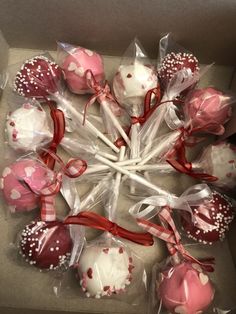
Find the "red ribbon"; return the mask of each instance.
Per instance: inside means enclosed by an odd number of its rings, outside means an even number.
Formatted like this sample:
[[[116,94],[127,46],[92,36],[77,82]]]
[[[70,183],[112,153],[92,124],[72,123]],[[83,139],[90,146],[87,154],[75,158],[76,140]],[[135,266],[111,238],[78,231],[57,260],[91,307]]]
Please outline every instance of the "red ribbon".
[[[163,225],[164,226],[160,226],[144,219],[137,219],[137,223],[143,228],[149,232],[153,235],[167,242],[167,246],[169,251],[171,255],[175,255],[178,251],[185,259],[198,264],[205,270],[209,272],[213,272],[215,268],[211,265],[214,264],[214,258],[199,259],[199,260],[190,255],[188,251],[184,247],[181,242],[181,238],[177,230],[173,219],[170,212],[170,208],[164,207],[158,214],[158,216]]]
[[[210,124],[204,127],[192,129],[188,128],[180,128],[180,135],[174,146],[172,150],[168,155],[166,160],[172,167],[178,171],[178,172],[183,173],[196,179],[205,180],[203,181],[213,182],[218,180],[218,178],[214,176],[204,173],[198,173],[193,171],[192,167],[192,163],[187,160],[186,155],[186,146],[192,146],[198,142],[199,140],[196,138],[192,138],[192,141],[187,142],[187,139],[190,140],[193,133],[196,133],[202,131],[206,131],[212,127],[214,125]]]
[[[54,108],[53,106],[54,102],[47,101],[48,106],[49,104],[50,110],[50,114],[52,118],[54,127],[53,130],[53,138],[48,150],[55,153],[57,152],[57,147],[60,143],[64,136],[65,132],[65,122],[64,113],[59,109]],[[54,169],[55,163],[55,158],[53,158],[48,152],[44,152],[40,155],[43,161],[50,169]]]
[[[74,216],[69,216],[65,219],[63,223],[67,225],[72,224],[81,225],[94,228],[100,230],[106,231],[117,237],[123,238],[132,242],[146,246],[150,246],[154,243],[152,235],[147,232],[145,233],[141,233],[133,232],[121,227],[120,226],[104,217],[92,212],[83,211],[78,214]]]
[[[155,110],[161,103],[160,101],[161,99],[161,94],[160,87],[158,84],[158,86],[148,91],[145,96],[144,103],[143,113],[142,115],[138,117],[132,116],[131,119],[131,124],[135,124],[138,123],[142,125],[142,123],[143,125]],[[156,103],[152,104],[153,100],[153,95],[155,98],[155,102]]]
[[[150,90],[146,93],[143,105],[143,113],[142,115],[138,117],[134,116],[131,116],[131,126],[126,130],[126,134],[129,135],[132,125],[138,123],[142,125],[143,124],[144,124],[151,115],[160,104],[161,96],[160,86],[158,84],[158,86]],[[126,146],[126,142],[124,141],[122,137],[119,137],[114,143],[117,147]],[[155,102],[156,103],[152,104],[153,100],[153,95],[155,98]]]
[[[111,93],[110,88],[107,81],[106,80],[104,86],[100,85],[96,80],[91,70],[87,70],[85,73],[85,77],[87,78],[87,86],[92,90],[94,94],[92,96],[88,101],[85,106],[84,110],[83,125],[85,124],[86,116],[88,107],[94,103],[98,98],[102,96],[113,102],[113,104],[115,104],[119,110],[120,112],[121,108],[118,102],[113,96]]]
[[[55,171],[55,179],[54,179],[52,184],[48,186],[46,186],[40,191],[36,190],[32,187],[30,186],[26,180],[23,180],[19,181],[22,185],[26,187],[33,193],[39,196],[51,196],[55,195],[60,191],[62,180],[62,173],[70,178],[76,178],[80,176],[86,171],[87,167],[87,163],[83,160],[78,158],[70,159],[68,163],[65,165],[61,158],[57,155],[51,151],[47,150],[45,150],[51,157],[52,158],[59,163],[61,168],[59,172],[57,174]]]

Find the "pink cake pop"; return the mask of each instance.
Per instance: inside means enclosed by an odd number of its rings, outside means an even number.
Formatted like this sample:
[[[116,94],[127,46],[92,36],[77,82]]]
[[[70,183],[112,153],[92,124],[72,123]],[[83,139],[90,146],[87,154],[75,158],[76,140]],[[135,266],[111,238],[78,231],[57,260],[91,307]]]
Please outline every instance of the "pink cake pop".
[[[195,226],[192,221],[189,213],[182,211],[181,215],[181,219],[183,227],[186,232],[188,237],[205,244],[211,244],[214,242],[225,239],[225,235],[229,228],[229,226],[232,221],[234,217],[234,208],[232,202],[224,195],[216,191],[212,191],[213,199],[198,206],[197,207],[191,206],[192,211],[197,223]]]
[[[213,299],[214,295],[214,289],[207,275],[203,271],[199,265],[194,263],[188,262],[182,262],[174,266],[169,267],[161,273],[157,282],[157,295],[161,300],[163,305],[166,309],[172,313],[187,314],[194,314],[201,313],[209,306]]]
[[[217,90],[213,88],[205,88],[201,89],[197,89],[190,93],[190,95],[186,98],[184,108],[185,115],[191,120],[191,128],[200,128],[208,123],[214,124],[214,134],[223,134],[224,130],[222,125],[226,123],[229,119],[232,113],[231,107],[229,105],[229,101],[230,97]]]
[[[64,225],[59,221],[50,222],[40,221],[34,221],[25,227],[21,234],[20,245],[20,253],[30,264],[42,269],[47,269],[54,270],[65,265],[69,259],[72,247],[72,242],[69,231],[68,227]]]
[[[199,71],[199,63],[197,59],[193,54],[180,52],[178,53],[170,52],[172,53],[167,54],[165,58],[163,60],[160,68],[158,71],[158,75],[162,85],[164,89],[177,72],[183,69],[185,69],[189,70],[190,75],[194,74]]]
[[[80,94],[91,93],[93,95],[85,107],[85,114],[86,112],[86,108],[97,100],[100,104],[105,118],[104,118],[106,130],[112,137],[114,142],[120,134],[129,146],[130,144],[130,140],[123,128],[123,127],[117,116],[121,116],[122,110],[110,92],[110,88],[107,83],[107,80],[103,85],[104,77],[105,77],[102,57],[95,52],[81,47],[76,47],[70,46],[66,50],[67,54],[61,62],[61,67],[63,70],[65,79],[71,91]]]
[[[38,161],[30,159],[23,159],[19,160],[5,168],[2,173],[1,179],[1,188],[3,192],[3,195],[8,205],[11,212],[22,211],[29,211],[37,207],[39,201],[39,197],[34,193],[30,189],[26,184],[27,184],[32,188],[38,191],[47,186],[51,183],[54,177],[54,173]]]
[[[102,57],[97,53],[87,49],[80,47],[70,49],[68,52],[68,54],[65,58],[61,66],[62,69],[69,88],[73,93],[82,94],[88,93],[92,93],[87,84],[87,78],[85,74],[87,70],[91,70],[97,82],[100,83],[104,80],[104,70]]]

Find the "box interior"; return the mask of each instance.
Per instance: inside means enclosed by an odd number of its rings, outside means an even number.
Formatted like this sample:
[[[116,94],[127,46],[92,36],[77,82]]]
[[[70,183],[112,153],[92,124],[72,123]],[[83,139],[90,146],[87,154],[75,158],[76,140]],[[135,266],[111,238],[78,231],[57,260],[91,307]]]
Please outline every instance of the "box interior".
[[[217,62],[201,80],[201,86],[212,86],[224,90],[236,91],[235,58],[236,52],[235,39],[234,35],[236,7],[233,1],[198,1],[193,5],[186,5],[186,1],[149,1],[139,0],[134,2],[124,1],[103,0],[99,6],[95,0],[87,2],[85,6],[83,1],[40,0],[36,1],[32,0],[23,5],[24,0],[1,0],[0,27],[10,49],[0,35],[0,70],[8,61],[9,65],[15,64],[39,53],[46,49],[55,57],[55,40],[62,40],[95,49],[103,53],[107,79],[111,80],[120,62],[120,57],[131,40],[137,35],[152,58],[156,57],[158,40],[162,33],[172,31],[176,40],[197,55],[202,63]],[[9,253],[10,243],[14,240],[13,235],[33,217],[35,213],[14,218],[9,221],[6,217],[3,203],[0,218],[0,233],[1,237],[0,256],[0,311],[15,313],[13,309],[52,311],[58,313],[65,311],[81,313],[145,313],[147,309],[146,303],[136,306],[132,306],[123,302],[111,299],[106,300],[82,299],[75,296],[68,297],[63,295],[56,299],[52,292],[53,277],[47,273],[42,273],[27,265],[23,267]],[[236,308],[235,292],[236,288],[236,249],[235,245],[236,227],[236,222],[234,222],[229,233],[228,240],[210,247],[207,251],[208,255],[214,255],[216,259],[216,271],[213,279],[224,300],[224,308]],[[153,264],[162,260],[166,255],[166,251],[162,242],[156,239],[154,247],[148,248],[129,243],[130,246],[144,261],[149,275]],[[196,181],[179,174],[165,175],[156,175],[154,179],[155,183],[173,192],[179,194]],[[118,211],[119,215],[118,223],[132,230],[138,230],[127,211],[132,202],[123,196],[126,188],[122,188]],[[6,89],[1,96],[0,115],[3,121],[7,113],[8,101],[8,92]],[[66,214],[66,205],[60,198],[57,205],[59,214]],[[197,256],[204,256],[203,248],[191,246],[190,251]],[[79,192],[82,197],[92,187],[80,183]],[[2,123],[0,141],[4,157],[4,123]],[[75,97],[78,106],[83,106],[87,97]],[[88,238],[92,239],[97,234],[88,229]],[[89,110],[94,113],[100,111],[97,105]],[[196,155],[201,149],[201,145],[192,154]],[[1,170],[7,161],[2,161]],[[66,17],[66,23],[59,23]],[[191,24],[191,28],[187,29],[186,24]]]

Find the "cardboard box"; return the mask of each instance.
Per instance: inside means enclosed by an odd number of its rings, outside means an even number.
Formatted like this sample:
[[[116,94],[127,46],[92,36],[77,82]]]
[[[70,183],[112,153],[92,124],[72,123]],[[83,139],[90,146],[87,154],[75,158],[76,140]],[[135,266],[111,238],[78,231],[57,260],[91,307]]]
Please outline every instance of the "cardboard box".
[[[65,1],[59,0],[0,0],[0,27],[7,42],[10,46],[9,51],[4,39],[0,38],[0,69],[6,62],[9,53],[9,65],[14,64],[45,50],[50,50],[55,57],[56,40],[66,41],[96,50],[104,54],[105,65],[107,78],[111,80],[119,64],[121,56],[132,39],[137,35],[151,57],[156,58],[158,47],[158,41],[162,33],[171,31],[177,41],[190,50],[204,63],[216,62],[215,66],[211,69],[201,82],[202,86],[212,85],[221,89],[236,89],[234,82],[236,53],[235,38],[235,26],[236,6],[233,0],[215,1],[198,1],[191,2],[171,0],[148,1],[142,0],[131,1],[125,0],[105,0],[95,1],[69,0]],[[22,267],[8,254],[9,244],[13,239],[13,235],[20,223],[20,219],[11,220],[10,226],[3,213],[4,204],[2,204],[0,218],[0,313],[62,313],[66,312],[87,313],[145,313],[147,308],[146,302],[139,306],[131,306],[123,302],[111,300],[80,299],[75,296],[56,298],[52,292],[52,280],[49,274],[43,274],[30,267]],[[207,251],[208,255],[213,254],[216,258],[216,272],[213,278],[225,301],[225,308],[236,308],[236,271],[235,267],[236,255],[235,243],[236,227],[235,222],[227,241],[215,245]],[[150,248],[141,247],[137,245],[131,244],[132,249],[144,259],[149,275],[151,267],[154,263],[162,260],[166,254],[162,241],[156,240],[155,245]],[[178,194],[184,190],[195,181],[187,177],[177,174],[165,176],[156,176],[155,181],[159,184]],[[119,223],[133,230],[138,230],[127,211],[132,203],[122,196],[119,201]],[[7,90],[2,95],[0,110],[0,115],[4,120],[7,110]],[[58,211],[62,214],[66,213],[65,205],[61,199],[58,203]],[[78,106],[83,106],[87,97],[77,97]],[[89,190],[88,186],[80,185],[80,195]],[[4,135],[2,122],[0,142],[3,150]],[[93,238],[95,234],[89,231],[88,238]],[[197,252],[192,251],[197,255],[202,254],[201,250]],[[29,215],[24,220],[29,221]]]

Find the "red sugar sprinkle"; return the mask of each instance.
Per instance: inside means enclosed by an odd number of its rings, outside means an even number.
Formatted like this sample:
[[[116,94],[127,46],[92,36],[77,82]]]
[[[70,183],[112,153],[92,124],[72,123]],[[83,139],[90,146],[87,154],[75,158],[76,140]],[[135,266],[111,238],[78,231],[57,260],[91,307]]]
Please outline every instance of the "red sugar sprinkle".
[[[87,270],[87,274],[88,278],[92,279],[93,278],[92,273],[93,275],[93,271],[92,268],[90,268]]]
[[[121,246],[119,249],[119,253],[121,254],[125,251],[124,250]]]

